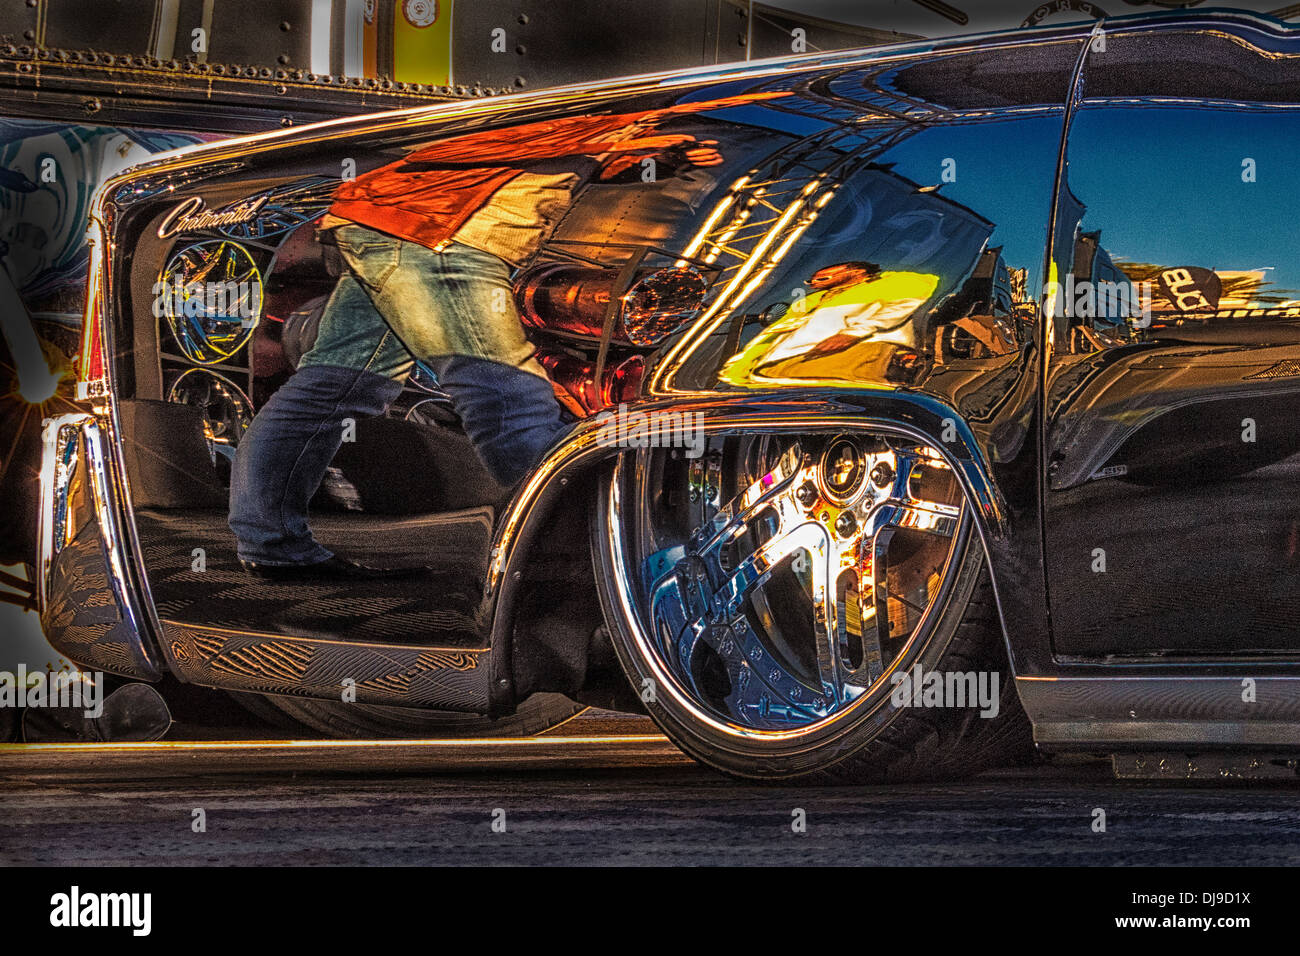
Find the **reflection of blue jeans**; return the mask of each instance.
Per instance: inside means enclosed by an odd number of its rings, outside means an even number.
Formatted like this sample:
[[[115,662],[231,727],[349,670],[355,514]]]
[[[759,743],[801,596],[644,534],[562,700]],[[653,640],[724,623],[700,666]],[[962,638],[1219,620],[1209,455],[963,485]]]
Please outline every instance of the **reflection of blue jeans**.
[[[318,337],[292,377],[263,405],[237,447],[230,496],[230,526],[237,536],[239,558],[266,564],[314,563],[331,556],[311,535],[306,510],[342,440],[347,420],[381,414],[399,394],[417,356],[429,366],[452,398],[467,434],[486,467],[501,484],[512,484],[528,472],[565,428],[551,386],[532,354],[514,305],[507,263],[495,256],[455,242],[440,252],[356,225],[345,225],[334,230],[338,245],[351,270],[337,284],[322,315]],[[379,467],[419,467],[416,462],[390,462]]]

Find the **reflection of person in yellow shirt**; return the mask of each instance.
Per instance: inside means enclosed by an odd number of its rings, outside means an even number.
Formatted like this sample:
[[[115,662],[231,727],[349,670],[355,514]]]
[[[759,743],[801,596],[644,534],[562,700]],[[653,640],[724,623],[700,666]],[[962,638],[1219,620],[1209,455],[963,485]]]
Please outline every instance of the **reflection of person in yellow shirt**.
[[[914,348],[916,344],[912,316],[938,287],[938,277],[932,274],[885,271],[872,262],[845,262],[818,270],[806,282],[815,290],[747,344],[745,348],[726,363],[720,374],[722,381],[737,385],[752,385],[791,379],[834,377],[820,373],[804,376],[798,367],[805,361],[832,356],[865,341]],[[779,362],[780,374],[770,374]]]

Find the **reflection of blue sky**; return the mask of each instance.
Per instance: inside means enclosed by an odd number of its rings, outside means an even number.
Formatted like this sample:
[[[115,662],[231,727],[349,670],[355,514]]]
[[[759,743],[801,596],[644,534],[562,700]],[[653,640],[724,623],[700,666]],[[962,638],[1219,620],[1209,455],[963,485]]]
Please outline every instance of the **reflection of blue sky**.
[[[1094,108],[1081,111],[1072,130],[1070,188],[1089,207],[1083,225],[1086,230],[1102,229],[1102,244],[1114,257],[1169,266],[1188,265],[1241,270],[1288,266],[1279,256],[1300,217],[1300,193],[1288,185],[1300,140],[1300,115],[1268,111],[1255,112],[1164,107],[1109,107],[1104,115]],[[1038,285],[1059,132],[1058,118],[1036,118],[930,129],[907,139],[878,160],[897,164],[894,171],[925,186],[939,183],[945,158],[957,160],[957,181],[942,186],[941,195],[964,205],[996,223],[990,245],[1003,245],[1007,266],[1030,268],[1030,289]],[[737,122],[803,135],[823,127],[823,123],[755,105],[713,114]],[[1257,183],[1242,183],[1242,160],[1247,156],[1257,161]],[[1288,288],[1300,287],[1300,276],[1272,274],[1269,280]],[[1141,160],[1117,161],[1128,147],[1142,147]],[[740,92],[738,87],[709,90],[708,98]],[[1234,261],[1219,261],[1225,248],[1234,249]]]
[[[879,163],[895,163],[894,172],[923,186],[939,184],[946,158],[956,160],[957,181],[943,184],[940,195],[964,206],[995,223],[996,229],[988,244],[1004,246],[1004,259],[1010,268],[1029,268],[1030,288],[1036,288],[1042,265],[1061,120],[1059,116],[937,127],[916,134],[875,159]],[[803,136],[825,129],[829,124],[819,120],[797,116],[763,106],[751,106],[716,111],[707,115],[733,122]],[[687,99],[712,99],[745,92],[740,83],[718,85]],[[791,98],[791,107],[799,101]]]
[[[823,120],[798,115],[764,105],[760,102],[751,106],[740,106],[708,111],[699,115],[715,119],[803,136],[810,135],[827,128],[830,124]],[[678,99],[679,103],[701,102],[752,93],[755,86],[754,79],[750,77],[705,87],[685,93]],[[799,97],[792,95],[771,101],[797,109],[800,102]],[[777,91],[777,84],[772,84],[771,89]]]
[[[1037,277],[1041,274],[1061,124],[1060,116],[946,127],[917,134],[888,152],[880,161],[896,163],[895,172],[923,185],[940,184],[945,159],[956,160],[956,181],[943,184],[940,194],[975,211],[996,224],[989,246],[1004,245],[1003,257],[1010,268],[1029,268],[1030,290],[1038,285]]]
[[[1193,108],[1114,107],[1082,110],[1076,119],[1071,138],[1069,180],[1072,191],[1087,207],[1083,227],[1091,232],[1101,228],[1101,243],[1113,257],[1171,266],[1196,266],[1232,270],[1284,267],[1285,274],[1270,273],[1270,280],[1294,288],[1300,284],[1284,251],[1291,248],[1300,212],[1300,195],[1294,186],[1294,170],[1300,143],[1300,114],[1278,112]],[[1242,182],[1242,161],[1249,156],[1257,162],[1257,183]]]
[[[1004,260],[1010,268],[1027,268],[1030,294],[1040,285],[1061,123],[1060,115],[925,129],[884,153],[862,152],[854,172],[793,250],[771,275],[766,292],[753,304],[766,307],[777,301],[789,301],[815,269],[850,260],[873,261],[885,269],[933,274],[942,277],[933,302],[956,290],[976,264],[983,246],[1003,246]],[[956,182],[944,183],[937,194],[915,193],[905,184],[908,180],[923,187],[939,185],[948,159],[956,161]],[[866,166],[872,162],[893,167],[889,174]]]

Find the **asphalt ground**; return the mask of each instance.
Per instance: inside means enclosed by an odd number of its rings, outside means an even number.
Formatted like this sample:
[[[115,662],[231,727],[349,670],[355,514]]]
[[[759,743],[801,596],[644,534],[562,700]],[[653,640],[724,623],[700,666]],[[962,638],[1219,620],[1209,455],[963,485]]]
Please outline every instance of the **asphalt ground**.
[[[839,864],[930,865],[1026,864],[1251,866],[1300,862],[1300,785],[1290,780],[1237,784],[1116,781],[1105,758],[1072,757],[946,784],[840,787],[760,786],[723,777],[686,759],[644,719],[596,713],[573,720],[542,737],[477,741],[172,740],[157,744],[0,746],[0,865],[247,865],[734,864],[738,865]]]

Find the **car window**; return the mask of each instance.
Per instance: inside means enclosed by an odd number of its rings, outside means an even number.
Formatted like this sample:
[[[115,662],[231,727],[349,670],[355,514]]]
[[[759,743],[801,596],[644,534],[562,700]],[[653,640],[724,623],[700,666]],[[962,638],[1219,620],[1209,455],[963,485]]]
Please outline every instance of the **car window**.
[[[1082,352],[1138,342],[1218,339],[1229,342],[1262,325],[1300,319],[1300,264],[1296,256],[1295,223],[1300,215],[1300,195],[1294,187],[1295,149],[1300,140],[1300,69],[1295,56],[1210,36],[1194,49],[1175,34],[1170,37],[1109,37],[1105,49],[1091,52],[1084,83],[1088,94],[1073,119],[1069,140],[1067,174],[1058,207],[1054,257],[1058,280],[1052,301],[1053,343],[1057,351]],[[1260,82],[1249,91],[1239,89],[1241,79],[1261,71]],[[1114,73],[1124,73],[1130,86],[1122,87]],[[1157,57],[1152,44],[1171,47]],[[1191,60],[1170,59],[1177,50]]]

